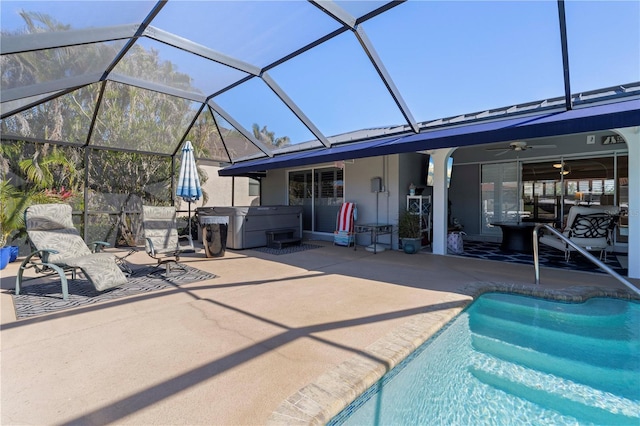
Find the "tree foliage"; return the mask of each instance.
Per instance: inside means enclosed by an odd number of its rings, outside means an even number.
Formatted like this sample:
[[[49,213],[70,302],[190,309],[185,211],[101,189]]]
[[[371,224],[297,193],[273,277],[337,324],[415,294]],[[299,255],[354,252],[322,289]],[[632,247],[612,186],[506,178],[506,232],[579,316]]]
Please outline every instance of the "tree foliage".
[[[16,163],[12,162],[12,172],[22,180],[21,185],[52,189],[64,185],[75,189],[79,188],[83,170],[83,151],[71,156],[46,141],[75,143],[79,146],[104,147],[108,150],[91,150],[88,167],[89,181],[87,185],[94,209],[104,210],[106,206],[97,206],[95,202],[101,199],[103,194],[125,194],[127,198],[138,198],[152,204],[167,203],[171,198],[171,155],[175,154],[177,144],[197,111],[191,106],[191,101],[115,82],[103,82],[90,85],[40,104],[2,120],[2,134],[46,142],[32,145],[36,147]],[[112,42],[2,56],[2,88],[19,87],[94,72],[97,67],[102,67],[116,56],[122,47],[122,42]],[[175,87],[192,91],[190,76],[181,72],[170,62],[161,60],[157,51],[135,45],[117,67],[117,72],[139,78],[148,78]],[[57,22],[44,14],[22,11],[26,33],[36,33],[69,30],[69,26]],[[192,141],[198,151],[206,154],[207,148],[196,139]],[[24,142],[9,143],[19,152]],[[150,155],[135,151],[163,154],[167,156]],[[208,178],[200,170],[203,183]],[[105,200],[110,210],[112,200]],[[90,127],[95,115],[95,124]],[[127,207],[121,203],[118,208]]]
[[[252,129],[254,136],[260,141],[264,143],[268,146],[275,148],[279,148],[290,144],[290,138],[287,136],[275,138],[275,132],[268,130],[266,125],[261,128],[257,123],[253,123]]]

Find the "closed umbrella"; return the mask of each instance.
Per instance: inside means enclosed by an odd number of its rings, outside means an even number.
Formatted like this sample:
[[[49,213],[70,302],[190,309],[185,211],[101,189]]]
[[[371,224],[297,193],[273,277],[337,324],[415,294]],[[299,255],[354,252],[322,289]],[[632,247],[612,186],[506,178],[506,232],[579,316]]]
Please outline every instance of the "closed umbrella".
[[[179,197],[188,202],[189,220],[189,237],[191,237],[191,230],[190,207],[191,202],[199,200],[202,195],[202,191],[194,157],[194,151],[190,141],[186,141],[182,149],[182,159],[176,194]]]

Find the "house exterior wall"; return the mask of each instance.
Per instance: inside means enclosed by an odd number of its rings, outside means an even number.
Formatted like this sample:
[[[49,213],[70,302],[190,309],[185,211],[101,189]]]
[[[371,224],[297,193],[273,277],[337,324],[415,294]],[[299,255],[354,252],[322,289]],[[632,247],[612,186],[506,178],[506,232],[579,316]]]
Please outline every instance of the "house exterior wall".
[[[424,189],[423,195],[429,195],[430,188],[426,188],[426,168],[428,164],[428,155],[417,153],[404,153],[399,155],[399,166],[398,186],[397,190],[400,195],[400,203],[398,206],[399,211],[406,208],[406,196],[409,195],[409,186],[413,183],[416,187]]]
[[[481,217],[480,204],[480,166],[479,164],[461,165],[456,165],[454,160],[451,183],[449,191],[450,210],[452,221],[455,217],[463,227],[464,232],[471,236],[479,236],[480,232]],[[454,151],[454,159],[456,154]]]
[[[207,180],[202,183],[202,190],[207,196],[206,202],[204,197],[195,202],[191,203],[191,211],[198,207],[233,206],[246,206],[259,205],[259,196],[253,196],[249,195],[249,179],[245,177],[222,177],[217,174],[221,167],[217,165],[207,164],[199,161],[198,167],[207,174]],[[178,209],[186,211],[188,208],[188,203],[178,198]]]
[[[399,155],[385,156],[359,159],[344,162],[344,180],[345,186],[344,197],[345,201],[356,202],[358,209],[357,223],[393,223],[397,222],[398,212],[398,206],[405,201],[406,190],[399,194],[399,182],[398,178],[399,162]],[[269,170],[266,177],[262,179],[262,205],[288,204],[288,171],[298,169],[279,169]],[[375,177],[381,177],[383,191],[377,194],[377,213],[376,210],[376,193],[371,191],[371,180]],[[393,236],[382,236],[379,241],[392,245],[397,249],[397,239]],[[369,235],[362,234],[357,237],[358,245],[367,245],[371,243]],[[332,240],[333,234],[315,234],[306,237],[328,240]],[[313,165],[314,168],[335,167],[334,163]]]
[[[595,137],[595,143],[588,143],[587,134],[579,134],[553,138],[553,137],[527,141],[530,145],[543,144],[555,144],[556,148],[541,150],[532,149],[515,154],[511,153],[496,158],[496,153],[479,146],[455,149],[453,153],[454,165],[448,197],[451,201],[451,217],[459,219],[469,237],[480,237],[480,168],[482,163],[535,159],[550,159],[565,155],[582,155],[624,152],[628,149],[629,157],[629,205],[630,209],[629,226],[629,257],[636,256],[640,249],[640,216],[637,212],[640,162],[636,157],[640,144],[640,137],[637,128],[619,130],[627,140],[627,145],[606,146],[601,143],[602,136],[614,134],[613,132],[591,132]],[[345,200],[358,203],[358,223],[378,222],[396,224],[399,212],[405,207],[409,184],[413,182],[417,186],[426,186],[426,155],[418,153],[405,153],[345,161],[344,169]],[[266,178],[262,180],[262,205],[288,204],[287,191],[287,169],[269,170]],[[372,177],[382,177],[383,190],[377,195],[370,190]],[[380,242],[390,244],[393,249],[398,249],[397,232],[390,236],[382,236]],[[633,263],[629,269],[629,278],[640,278],[637,266]],[[370,245],[369,235],[358,235],[358,245]],[[446,207],[435,204],[432,208],[446,215]],[[312,235],[312,238],[331,239],[331,235]],[[422,195],[432,195],[432,188],[426,187]],[[335,167],[334,163],[312,166],[317,167]]]
[[[286,169],[275,169],[267,171],[267,176],[261,179],[261,190],[262,194],[261,201],[261,205],[267,206],[268,205],[288,205],[288,178]]]

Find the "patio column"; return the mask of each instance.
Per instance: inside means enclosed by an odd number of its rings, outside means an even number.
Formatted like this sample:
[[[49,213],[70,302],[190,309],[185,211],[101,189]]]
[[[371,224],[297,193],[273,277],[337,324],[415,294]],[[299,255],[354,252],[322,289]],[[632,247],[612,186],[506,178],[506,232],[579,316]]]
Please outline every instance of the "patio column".
[[[629,225],[628,248],[628,257],[629,261],[628,272],[628,277],[633,278],[640,279],[640,262],[636,261],[640,258],[640,127],[636,126],[627,128],[614,129],[614,131],[622,136],[626,140],[628,151],[628,169],[629,177],[628,188],[629,208],[628,219]]]
[[[432,204],[433,224],[432,247],[433,254],[446,255],[447,251],[448,207],[447,167],[449,158],[456,148],[445,148],[429,151],[434,161],[433,203]]]

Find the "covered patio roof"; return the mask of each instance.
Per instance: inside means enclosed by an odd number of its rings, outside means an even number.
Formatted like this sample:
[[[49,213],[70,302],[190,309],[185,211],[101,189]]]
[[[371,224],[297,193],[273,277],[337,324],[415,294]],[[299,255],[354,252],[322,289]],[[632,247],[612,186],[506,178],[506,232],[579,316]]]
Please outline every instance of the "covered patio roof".
[[[221,176],[233,176],[254,173],[276,168],[301,166],[347,159],[352,159],[399,153],[419,151],[442,148],[473,145],[522,139],[555,136],[640,125],[640,100],[634,99],[617,103],[591,106],[567,111],[550,111],[533,115],[528,114],[507,119],[469,123],[465,125],[451,126],[398,137],[390,137],[336,146],[324,149],[288,154],[270,158],[239,163],[220,170]]]

